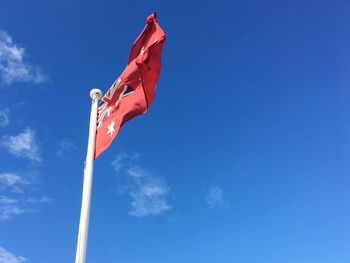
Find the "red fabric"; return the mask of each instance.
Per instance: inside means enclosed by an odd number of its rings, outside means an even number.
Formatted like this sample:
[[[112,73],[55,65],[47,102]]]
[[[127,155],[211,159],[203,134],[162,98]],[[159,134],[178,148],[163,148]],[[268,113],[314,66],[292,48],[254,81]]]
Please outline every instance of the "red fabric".
[[[159,25],[156,20],[156,13],[153,13],[147,18],[145,27],[135,42],[131,49],[128,63],[125,69],[121,75],[107,92],[102,99],[98,109],[98,120],[95,147],[95,160],[110,145],[118,133],[122,125],[127,121],[141,114],[145,113],[155,97],[155,88],[159,78],[161,63],[161,53],[163,44],[165,40],[165,34]]]

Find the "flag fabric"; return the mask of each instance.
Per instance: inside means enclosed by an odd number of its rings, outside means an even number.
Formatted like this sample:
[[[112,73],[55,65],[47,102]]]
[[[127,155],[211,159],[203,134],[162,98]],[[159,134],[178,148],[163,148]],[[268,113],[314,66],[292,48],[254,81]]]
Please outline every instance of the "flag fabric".
[[[161,53],[165,38],[165,34],[157,22],[155,12],[147,18],[145,27],[132,46],[127,66],[118,79],[113,84],[102,99],[98,109],[96,138],[95,145],[95,159],[105,150],[107,149],[117,135],[122,125],[130,119],[146,112],[154,99],[156,85],[159,79],[161,63]]]

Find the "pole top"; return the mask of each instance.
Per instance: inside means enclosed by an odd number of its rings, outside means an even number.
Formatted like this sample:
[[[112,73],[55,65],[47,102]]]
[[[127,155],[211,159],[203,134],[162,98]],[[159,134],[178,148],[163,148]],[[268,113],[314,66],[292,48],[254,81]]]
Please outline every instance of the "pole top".
[[[90,95],[91,99],[98,99],[98,100],[102,98],[102,91],[99,89],[95,88],[90,91]]]

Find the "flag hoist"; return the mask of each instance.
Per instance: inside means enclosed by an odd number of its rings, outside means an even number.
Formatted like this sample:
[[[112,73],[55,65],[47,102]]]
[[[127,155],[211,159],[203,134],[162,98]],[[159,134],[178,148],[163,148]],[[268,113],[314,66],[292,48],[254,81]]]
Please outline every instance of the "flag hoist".
[[[92,101],[89,132],[88,147],[84,170],[84,176],[81,211],[75,263],[85,263],[89,221],[93,171],[93,162],[103,151],[107,149],[117,135],[122,125],[129,120],[146,112],[154,99],[156,85],[158,81],[160,73],[162,48],[165,40],[165,35],[158,23],[156,19],[156,13],[153,13],[147,18],[145,27],[132,46],[127,66],[120,76],[102,98],[102,93],[99,89],[91,89],[90,96]],[[98,103],[100,98],[102,103]]]

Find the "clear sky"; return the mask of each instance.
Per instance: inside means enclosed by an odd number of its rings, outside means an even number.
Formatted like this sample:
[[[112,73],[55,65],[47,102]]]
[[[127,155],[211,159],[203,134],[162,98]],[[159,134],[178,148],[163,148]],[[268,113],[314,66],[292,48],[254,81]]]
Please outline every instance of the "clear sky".
[[[102,1],[93,0],[77,1],[24,1],[2,0],[0,10],[0,263],[59,263],[74,262],[80,209],[84,158],[86,153],[90,108],[89,90],[97,85],[104,93],[125,68],[131,46],[143,27],[147,16],[155,10],[167,37],[163,52],[163,64],[155,100],[148,113],[125,124],[113,145],[96,160],[95,165],[87,259],[88,263],[165,263],[214,263],[350,263],[350,88],[350,2],[345,0],[323,1]]]

